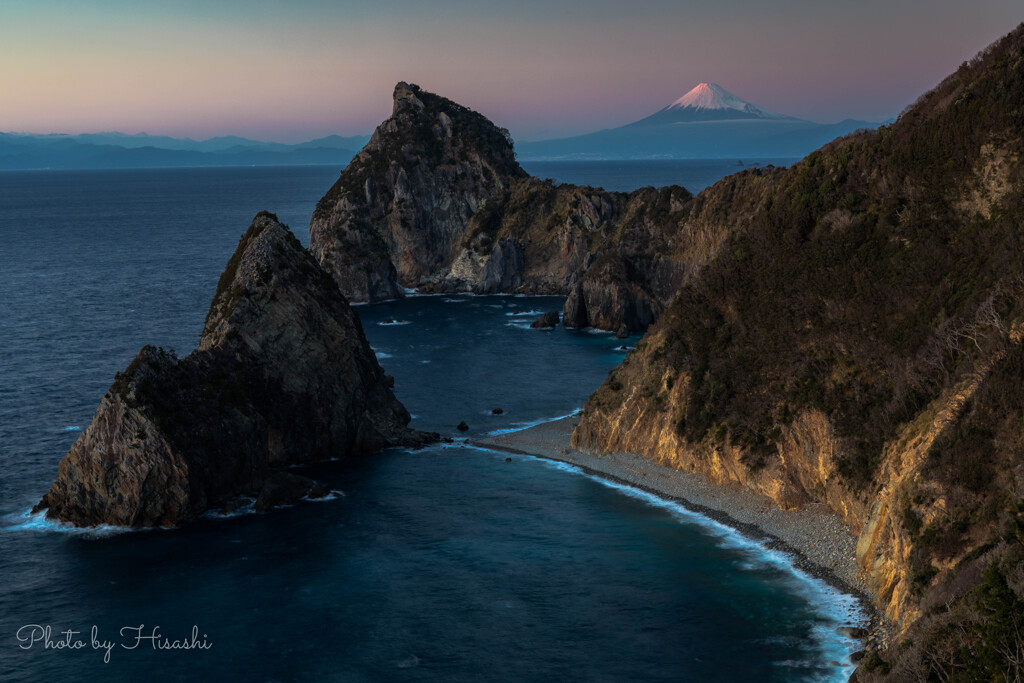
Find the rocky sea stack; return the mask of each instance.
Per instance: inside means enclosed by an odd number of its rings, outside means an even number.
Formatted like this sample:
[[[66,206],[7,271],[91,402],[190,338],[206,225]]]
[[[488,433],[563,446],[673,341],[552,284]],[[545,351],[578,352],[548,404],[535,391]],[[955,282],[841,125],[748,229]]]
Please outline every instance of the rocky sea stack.
[[[241,494],[259,496],[268,485],[276,491],[283,480],[279,468],[295,464],[354,456],[392,446],[417,446],[437,437],[407,428],[410,416],[392,393],[361,328],[360,322],[335,284],[285,226],[265,211],[255,218],[221,276],[197,349],[184,359],[148,345],[114,381],[88,427],[60,463],[57,480],[35,509],[47,509],[47,516],[82,526],[105,524],[135,527],[179,525]],[[290,488],[300,496],[304,492],[289,478]]]
[[[310,225],[310,249],[350,301],[373,301],[403,296],[405,287],[430,292],[568,294],[564,315],[566,327],[594,327],[615,331],[642,330],[661,314],[676,289],[712,257],[721,242],[721,223],[683,188],[645,188],[629,194],[555,183],[530,177],[516,162],[511,137],[482,115],[414,85],[399,82],[394,91],[393,116],[383,123],[318,204]]]
[[[379,126],[366,146],[359,152],[315,210],[310,227],[311,251],[335,278],[344,293],[353,301],[374,301],[402,296],[402,286],[414,286],[449,265],[453,253],[464,238],[469,220],[483,204],[526,173],[517,165],[508,131],[496,127],[482,115],[402,81],[394,89],[392,117]],[[491,275],[501,284],[501,273]],[[513,248],[507,258],[515,259]]]

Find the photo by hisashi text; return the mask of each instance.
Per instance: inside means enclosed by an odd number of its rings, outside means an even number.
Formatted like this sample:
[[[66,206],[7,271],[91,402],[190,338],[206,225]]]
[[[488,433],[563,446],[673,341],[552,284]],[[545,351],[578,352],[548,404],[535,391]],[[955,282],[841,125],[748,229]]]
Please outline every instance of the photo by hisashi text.
[[[104,663],[110,663],[112,652],[116,649],[131,651],[140,649],[165,650],[210,650],[213,646],[206,633],[200,634],[198,625],[194,625],[186,638],[177,638],[163,634],[159,625],[148,628],[144,625],[122,627],[118,630],[119,638],[107,638],[95,624],[88,631],[67,629],[62,631],[56,631],[51,625],[28,624],[19,628],[15,635],[21,649],[67,650],[71,651],[89,649],[103,652]]]

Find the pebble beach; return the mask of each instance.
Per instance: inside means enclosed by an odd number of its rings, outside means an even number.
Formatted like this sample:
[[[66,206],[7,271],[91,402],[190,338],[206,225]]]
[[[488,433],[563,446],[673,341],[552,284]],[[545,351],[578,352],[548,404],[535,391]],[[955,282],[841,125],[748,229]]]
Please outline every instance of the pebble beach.
[[[589,474],[632,486],[679,503],[691,510],[734,528],[750,538],[762,539],[765,546],[782,550],[795,558],[794,564],[803,571],[859,598],[865,611],[870,617],[865,643],[881,648],[889,643],[894,633],[893,626],[877,610],[856,561],[856,537],[840,518],[821,504],[806,506],[798,510],[782,510],[771,500],[739,485],[723,486],[711,483],[702,475],[683,472],[657,464],[639,455],[628,453],[598,453],[570,448],[570,437],[578,421],[578,416],[571,416],[522,430],[476,440],[473,444],[491,449],[554,460],[574,465]]]

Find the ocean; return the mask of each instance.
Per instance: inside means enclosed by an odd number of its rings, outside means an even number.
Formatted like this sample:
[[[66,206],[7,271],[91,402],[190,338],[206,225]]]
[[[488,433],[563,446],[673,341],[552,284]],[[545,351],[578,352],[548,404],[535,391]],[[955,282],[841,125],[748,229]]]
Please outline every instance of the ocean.
[[[304,241],[312,207],[339,174],[331,167],[0,173],[0,584],[0,680],[515,681],[796,681],[847,680],[852,643],[834,630],[860,616],[856,601],[793,569],[790,557],[650,494],[595,479],[567,465],[472,447],[467,439],[571,414],[623,358],[622,341],[602,332],[528,329],[538,312],[561,309],[562,297],[422,296],[356,307],[371,344],[418,428],[442,432],[456,441],[417,451],[393,449],[351,462],[327,462],[303,470],[345,495],[261,514],[211,515],[177,530],[68,530],[27,514],[53,481],[60,459],[85,427],[110,383],[145,343],[174,348],[183,356],[195,346],[219,273],[256,212],[272,210]],[[153,648],[161,637],[199,646],[188,649]],[[641,185],[668,167],[663,165],[636,174]],[[583,169],[600,181],[600,167]]]

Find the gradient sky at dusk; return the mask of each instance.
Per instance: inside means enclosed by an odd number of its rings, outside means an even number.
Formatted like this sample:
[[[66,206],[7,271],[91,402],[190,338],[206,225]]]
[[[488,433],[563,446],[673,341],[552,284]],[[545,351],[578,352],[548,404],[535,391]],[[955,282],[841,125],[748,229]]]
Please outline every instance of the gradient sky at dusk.
[[[766,109],[826,123],[844,118],[879,120],[893,116],[963,62],[1024,20],[1021,0],[721,0],[712,3],[681,0],[586,1],[582,0],[421,0],[288,1],[250,0],[0,1],[0,131],[80,133],[116,130],[201,138],[230,134],[292,143],[334,133],[345,135],[368,133],[390,113],[390,93],[397,80],[410,81],[476,109],[524,140],[581,133],[631,122],[664,107],[700,81],[712,81]]]

